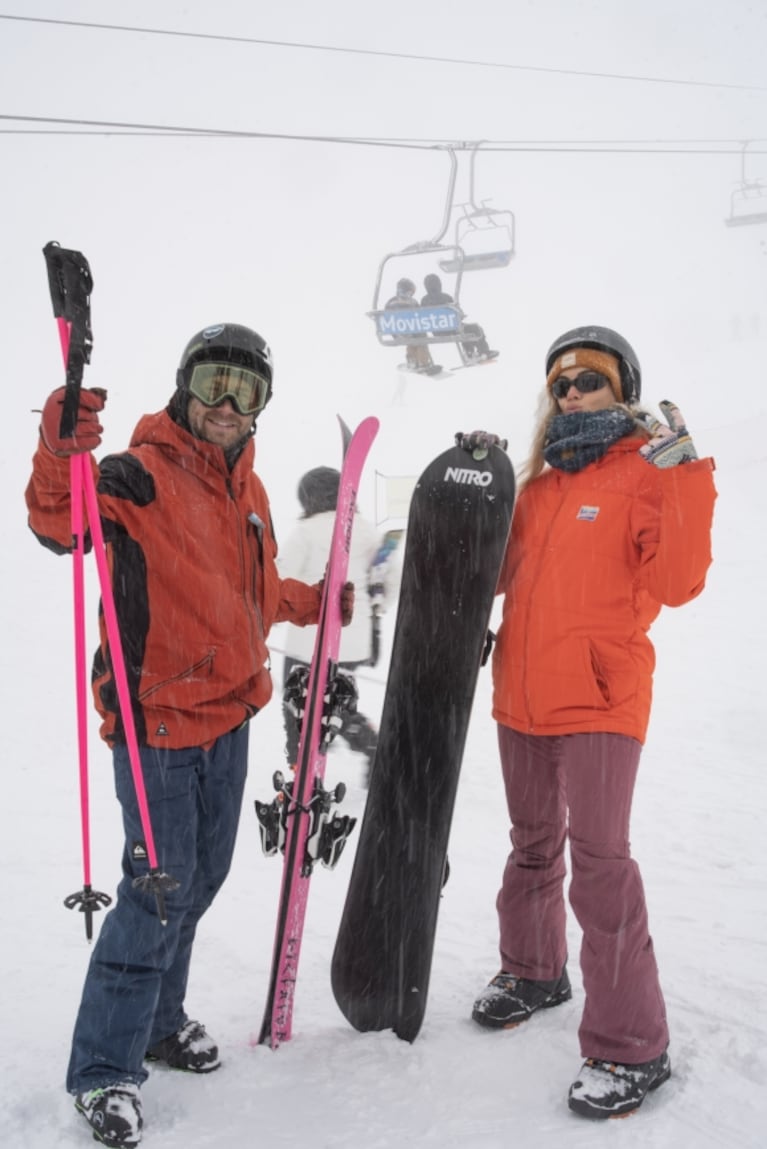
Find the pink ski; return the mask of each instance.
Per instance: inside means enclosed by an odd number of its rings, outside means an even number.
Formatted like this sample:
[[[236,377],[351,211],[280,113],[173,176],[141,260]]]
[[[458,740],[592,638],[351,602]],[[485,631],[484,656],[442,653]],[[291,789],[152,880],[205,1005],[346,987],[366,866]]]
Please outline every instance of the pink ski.
[[[302,937],[311,876],[316,861],[332,868],[355,821],[334,813],[334,805],[342,800],[344,788],[341,784],[329,793],[323,785],[336,666],[341,636],[340,592],[347,578],[350,544],[359,483],[366,458],[378,430],[378,420],[370,416],[359,425],[346,445],[340,480],[335,520],[312,661],[308,677],[295,778],[286,783],[280,774],[274,775],[278,796],[272,804],[255,803],[265,853],[284,852],[283,872],[267,1003],[258,1041],[274,1048],[291,1037],[293,1008]]]

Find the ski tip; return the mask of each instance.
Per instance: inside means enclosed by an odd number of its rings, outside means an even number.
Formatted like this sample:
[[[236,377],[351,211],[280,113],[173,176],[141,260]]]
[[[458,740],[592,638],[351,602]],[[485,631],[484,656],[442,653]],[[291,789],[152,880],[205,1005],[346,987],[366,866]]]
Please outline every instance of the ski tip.
[[[337,414],[336,416],[341,430],[343,446],[343,454],[345,455],[354,436],[363,429],[368,433],[376,434],[380,426],[380,420],[375,416],[368,416],[361,420],[357,427],[353,431],[345,421],[341,415]]]
[[[352,438],[352,432],[345,420],[338,414],[336,415],[340,427],[342,439],[342,457],[345,457]]]
[[[345,459],[352,442],[357,436],[369,446],[377,434],[381,424],[376,416],[369,416],[363,419],[353,431],[341,416],[337,415],[342,437],[342,455]]]

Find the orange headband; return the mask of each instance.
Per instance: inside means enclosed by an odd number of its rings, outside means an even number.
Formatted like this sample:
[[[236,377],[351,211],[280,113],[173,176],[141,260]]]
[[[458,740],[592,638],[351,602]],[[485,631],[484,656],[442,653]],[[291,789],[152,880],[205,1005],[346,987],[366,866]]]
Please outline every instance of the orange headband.
[[[549,389],[560,375],[565,371],[574,367],[594,370],[606,376],[609,380],[614,394],[618,402],[623,402],[623,393],[618,360],[612,354],[595,349],[578,347],[564,352],[557,358],[548,374],[546,382]]]

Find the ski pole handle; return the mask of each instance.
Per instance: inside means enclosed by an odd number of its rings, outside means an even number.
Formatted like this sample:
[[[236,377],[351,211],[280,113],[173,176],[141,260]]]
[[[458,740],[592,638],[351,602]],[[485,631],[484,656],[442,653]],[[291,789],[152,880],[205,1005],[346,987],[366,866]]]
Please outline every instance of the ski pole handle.
[[[54,315],[58,322],[64,352],[63,329],[67,331],[65,358],[66,386],[59,433],[62,439],[71,438],[75,432],[84,367],[89,362],[93,343],[90,318],[90,296],[93,286],[93,280],[87,260],[81,252],[63,248],[55,241],[51,241],[43,249],[48,275],[49,288]]]

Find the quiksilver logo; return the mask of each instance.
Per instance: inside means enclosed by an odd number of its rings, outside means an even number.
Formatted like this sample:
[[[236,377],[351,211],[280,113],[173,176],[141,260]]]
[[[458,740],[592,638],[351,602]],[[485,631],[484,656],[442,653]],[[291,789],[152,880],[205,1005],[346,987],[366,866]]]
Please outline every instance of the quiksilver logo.
[[[449,481],[469,485],[474,485],[482,487],[488,487],[492,482],[493,476],[491,471],[481,471],[470,468],[447,467],[443,481]]]

